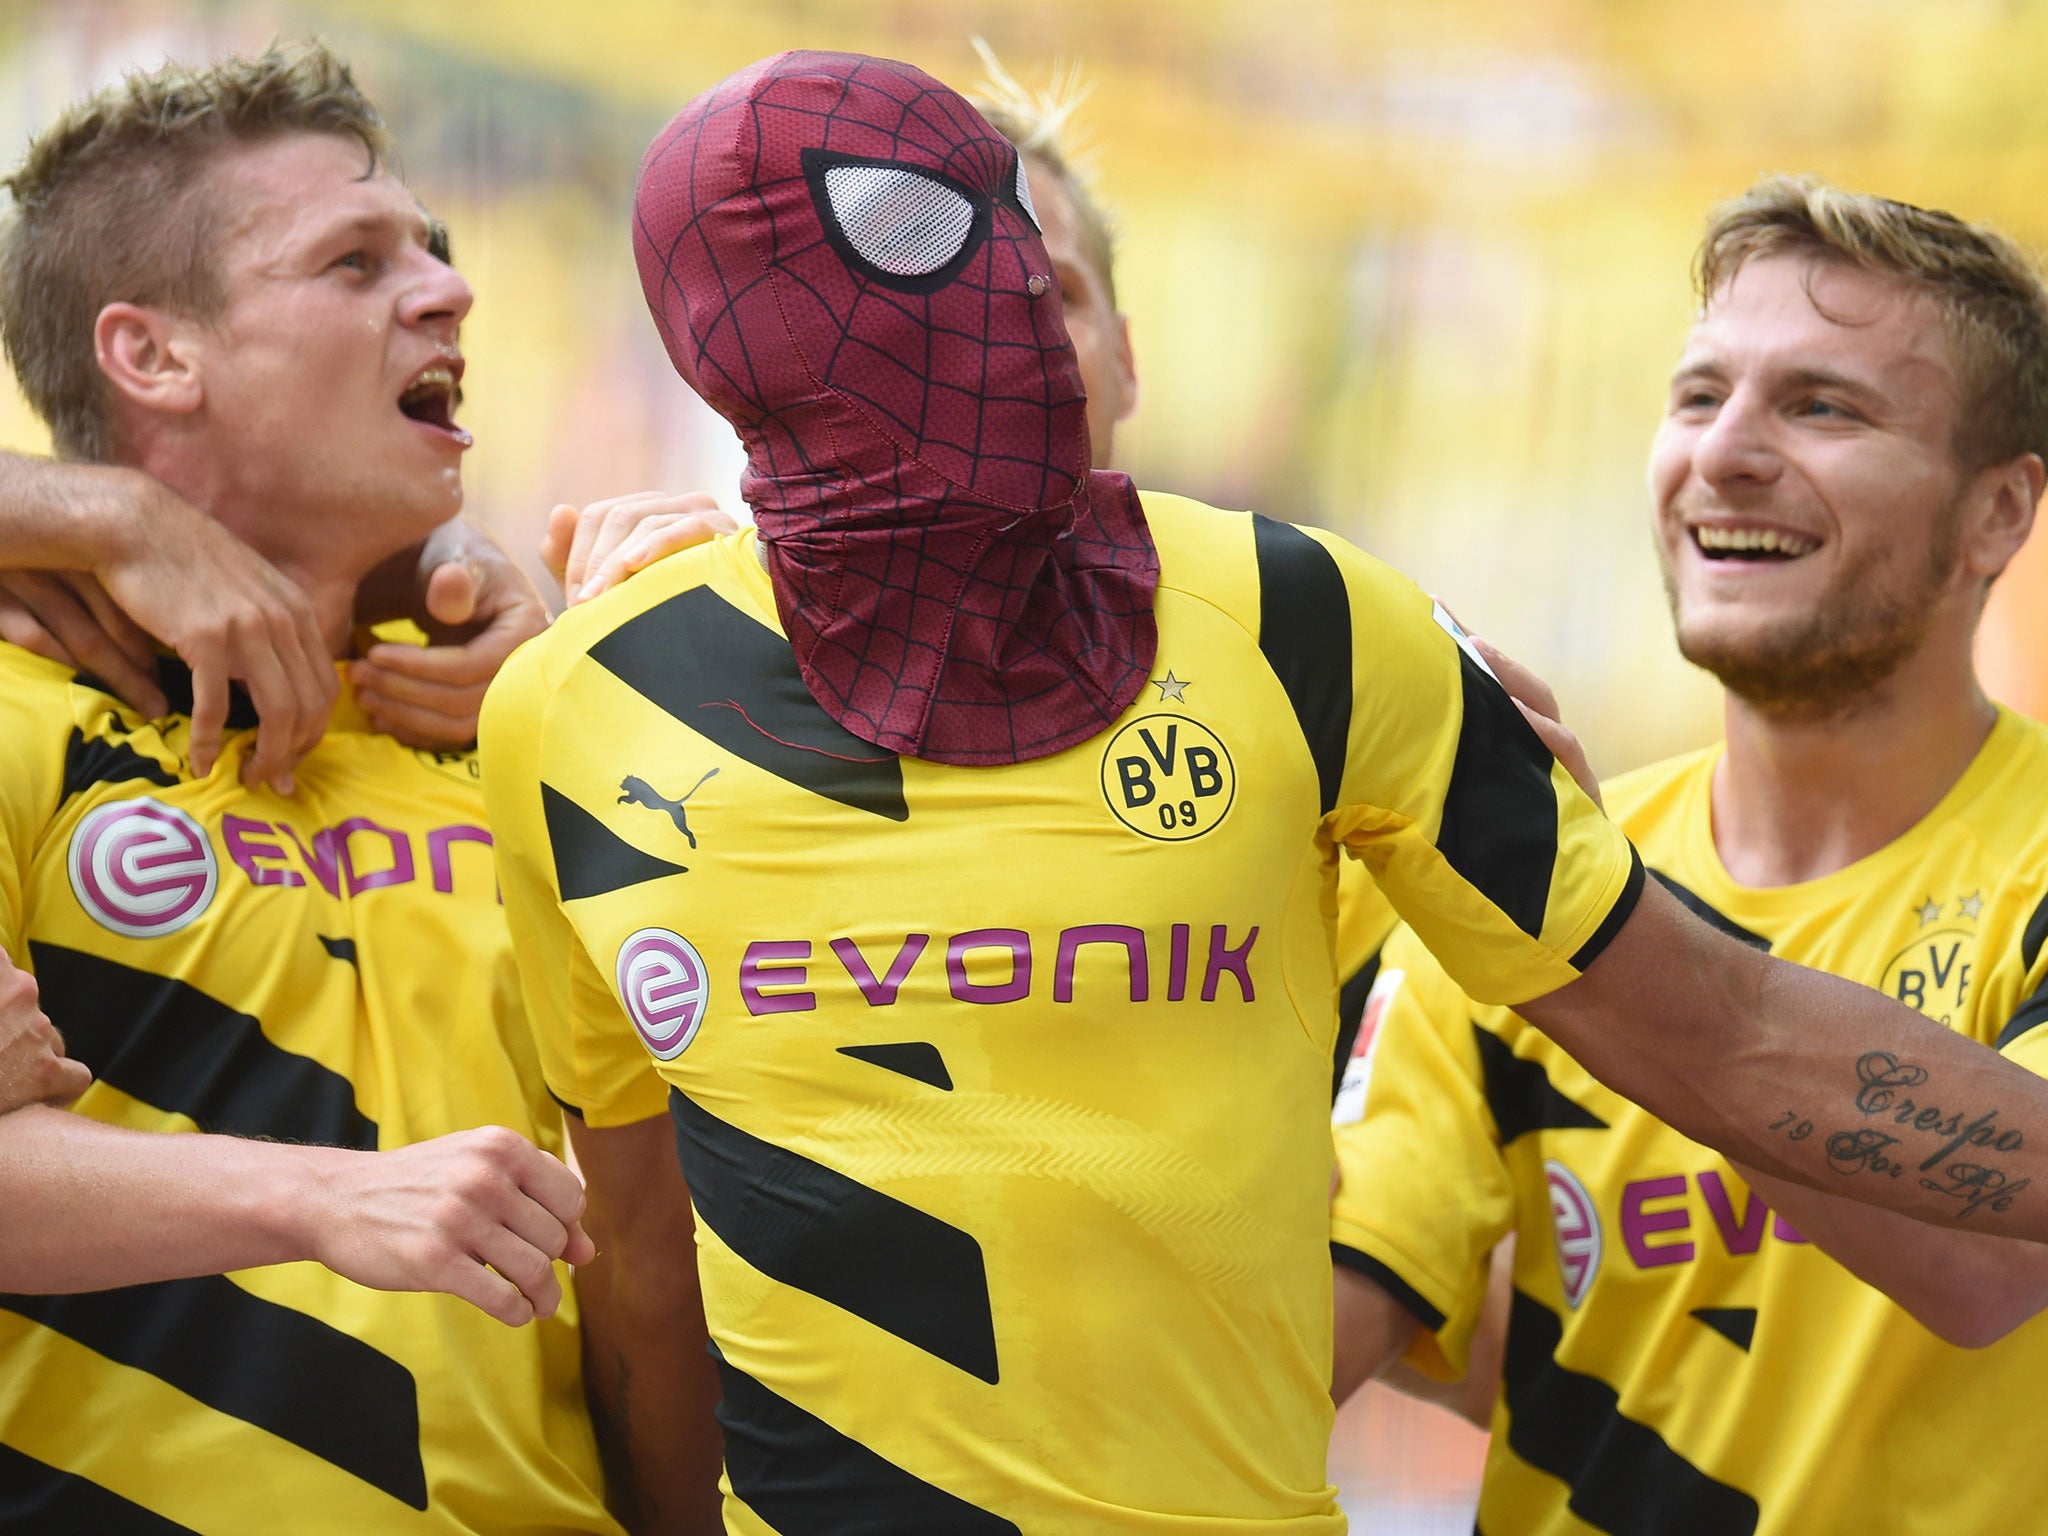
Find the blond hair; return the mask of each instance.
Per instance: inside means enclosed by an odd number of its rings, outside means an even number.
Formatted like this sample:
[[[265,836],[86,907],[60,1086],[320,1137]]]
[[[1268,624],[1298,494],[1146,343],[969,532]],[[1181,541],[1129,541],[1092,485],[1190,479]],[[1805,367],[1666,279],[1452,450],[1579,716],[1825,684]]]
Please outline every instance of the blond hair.
[[[130,75],[70,108],[33,142],[6,186],[14,205],[0,230],[0,342],[28,401],[49,426],[60,455],[102,461],[112,456],[110,421],[92,334],[99,314],[110,302],[133,302],[205,320],[217,315],[226,300],[216,259],[217,213],[204,194],[207,167],[220,149],[292,132],[326,133],[358,139],[372,167],[389,152],[390,140],[379,114],[357,87],[346,63],[318,41],[270,48],[255,58],[229,57],[201,70],[174,64]]]
[[[1695,284],[1703,306],[1710,306],[1747,261],[1772,254],[1801,254],[1899,278],[1928,296],[1944,322],[1956,371],[1957,420],[1953,450],[1964,468],[1971,471],[2031,452],[2048,459],[2048,293],[2034,259],[1997,231],[1936,211],[1865,194],[1850,193],[1810,177],[1767,177],[1714,212],[1695,260]]]
[[[1115,240],[1112,224],[1094,195],[1083,152],[1070,130],[1073,114],[1093,88],[1082,81],[1078,66],[1056,64],[1046,88],[1035,92],[1021,85],[1004,67],[993,50],[979,35],[970,39],[985,68],[985,76],[968,95],[971,103],[1021,154],[1038,160],[1062,182],[1074,203],[1083,248],[1102,279],[1112,310],[1116,306],[1114,272]]]

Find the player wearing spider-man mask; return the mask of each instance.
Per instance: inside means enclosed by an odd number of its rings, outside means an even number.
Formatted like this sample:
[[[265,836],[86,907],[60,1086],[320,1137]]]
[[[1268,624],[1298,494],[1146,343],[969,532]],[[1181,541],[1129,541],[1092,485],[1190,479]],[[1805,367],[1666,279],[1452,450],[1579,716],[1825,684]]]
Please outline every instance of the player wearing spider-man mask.
[[[956,94],[906,64],[803,52],[756,64],[685,107],[644,160],[634,233],[649,301],[677,366],[747,443],[752,529],[674,557],[574,610],[516,656],[485,705],[485,782],[525,993],[551,1089],[570,1110],[601,1258],[581,1274],[590,1379],[622,1508],[646,1530],[713,1522],[711,1401],[723,1428],[725,1529],[735,1533],[944,1532],[949,1536],[1342,1531],[1325,1471],[1331,1356],[1327,1112],[1336,852],[1350,847],[1469,995],[1514,1004],[1592,1069],[1691,1134],[1768,1168],[1953,1221],[1955,1204],[1906,1180],[1839,1181],[1818,1145],[1768,1135],[1788,1096],[1852,1117],[1859,1059],[1881,1034],[1949,1102],[1991,1106],[2048,1147],[2048,1088],[1881,999],[1772,961],[1690,919],[1558,766],[1451,621],[1410,583],[1329,535],[1090,479],[1072,356],[1012,150]],[[2048,1215],[2011,1201],[1972,1216],[1985,1229],[2048,1236]]]

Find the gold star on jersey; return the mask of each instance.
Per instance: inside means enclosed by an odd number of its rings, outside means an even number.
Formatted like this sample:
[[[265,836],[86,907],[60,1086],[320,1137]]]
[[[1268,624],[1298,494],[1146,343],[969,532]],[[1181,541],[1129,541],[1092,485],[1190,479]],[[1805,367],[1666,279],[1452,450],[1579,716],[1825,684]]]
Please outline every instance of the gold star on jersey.
[[[1339,1531],[1329,1484],[1328,1100],[1336,995],[1332,912],[1336,846],[1353,847],[1477,990],[1524,999],[1570,981],[1631,909],[1641,869],[1410,584],[1327,535],[1147,495],[1162,570],[1155,616],[1177,698],[1142,697],[1102,735],[1050,757],[996,768],[949,768],[883,753],[840,730],[804,692],[748,534],[673,558],[569,615],[510,664],[486,703],[483,752],[508,906],[551,1089],[598,1127],[672,1113],[697,1211],[706,1314],[727,1388],[728,1529],[745,1535],[845,1529],[788,1511],[828,1507],[863,1529],[996,1533]],[[688,803],[694,851],[661,816],[617,801],[628,772],[668,794],[717,766]]]

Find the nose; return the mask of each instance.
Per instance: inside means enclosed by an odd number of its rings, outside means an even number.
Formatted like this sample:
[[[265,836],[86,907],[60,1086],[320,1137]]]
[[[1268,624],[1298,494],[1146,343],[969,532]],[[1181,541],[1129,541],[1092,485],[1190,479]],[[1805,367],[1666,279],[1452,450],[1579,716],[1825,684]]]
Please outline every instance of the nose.
[[[1769,436],[1769,413],[1755,392],[1738,387],[1724,400],[1693,442],[1693,468],[1706,483],[1717,487],[1742,483],[1767,484],[1776,477],[1782,466]]]
[[[455,268],[421,250],[416,257],[416,277],[401,300],[400,315],[407,326],[443,326],[452,334],[466,317],[474,303],[474,294],[468,283]]]

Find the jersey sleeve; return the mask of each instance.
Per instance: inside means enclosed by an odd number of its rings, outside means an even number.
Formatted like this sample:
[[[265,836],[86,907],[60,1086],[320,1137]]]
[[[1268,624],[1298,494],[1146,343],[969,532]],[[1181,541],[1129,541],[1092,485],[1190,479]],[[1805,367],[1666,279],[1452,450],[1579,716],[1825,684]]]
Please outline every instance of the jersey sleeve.
[[[645,1048],[566,912],[558,885],[541,792],[550,690],[544,673],[542,647],[533,644],[512,658],[487,693],[480,728],[482,778],[506,915],[517,959],[522,995],[549,1091],[563,1106],[595,1129],[628,1124],[667,1112],[667,1089]]]
[[[1425,1326],[1408,1356],[1423,1373],[1450,1381],[1465,1375],[1474,1331],[1483,1314],[1492,1249],[1514,1224],[1513,1190],[1485,1096],[1469,1001],[1407,928],[1390,939],[1332,1118],[1341,1180],[1332,1205],[1332,1258],[1382,1286]]]
[[[2048,1076],[2048,897],[2044,897],[2032,912],[2020,936],[2017,958],[2019,974],[2015,991],[2019,1000],[2006,1014],[1994,1044],[2002,1053],[2038,1074]]]
[[[1634,908],[1644,874],[1631,846],[1555,760],[1453,620],[1411,582],[1329,534],[1258,519],[1254,530],[1261,582],[1261,646],[1289,695],[1316,763],[1328,832],[1366,864],[1380,888],[1467,994],[1482,1002],[1515,1006],[1567,984],[1595,959]]]

